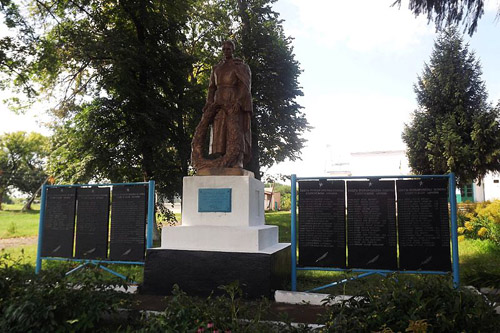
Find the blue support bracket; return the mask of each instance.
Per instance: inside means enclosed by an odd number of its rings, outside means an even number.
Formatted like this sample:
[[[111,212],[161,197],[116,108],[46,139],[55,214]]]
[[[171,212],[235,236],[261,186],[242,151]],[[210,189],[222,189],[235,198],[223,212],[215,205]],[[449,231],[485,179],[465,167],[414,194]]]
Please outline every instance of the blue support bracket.
[[[47,186],[48,185],[44,184],[42,185],[41,196],[40,212],[39,221],[38,242],[37,249],[36,265],[35,272],[37,274],[40,272],[42,265],[41,253],[42,249],[42,244],[44,224],[45,214],[46,198]]]
[[[384,275],[378,272],[374,271],[373,272],[369,272],[361,274],[357,276],[343,279],[335,282],[318,287],[305,291],[308,292],[314,292],[331,287],[341,284],[347,283],[347,282],[355,280],[366,277],[371,275],[378,274]]]
[[[65,276],[67,276],[87,266],[88,264],[89,263],[84,263],[71,270],[65,273]]]

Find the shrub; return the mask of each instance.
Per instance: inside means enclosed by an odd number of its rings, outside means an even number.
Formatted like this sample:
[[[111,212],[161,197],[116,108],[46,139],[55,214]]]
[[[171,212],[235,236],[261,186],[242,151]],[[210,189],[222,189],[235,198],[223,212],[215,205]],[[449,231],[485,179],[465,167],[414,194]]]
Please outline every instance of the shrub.
[[[83,272],[79,272],[78,284],[73,283],[70,279],[66,278],[64,273],[68,268],[63,266],[45,270],[38,275],[34,274],[33,267],[14,262],[6,253],[0,256],[0,332],[53,332],[88,331],[93,330],[102,318],[103,314],[115,312],[118,308],[124,296],[111,290],[110,285],[102,282],[101,272],[96,269],[88,269]],[[122,285],[118,281],[111,286]]]
[[[223,296],[211,297],[204,299],[188,296],[176,286],[165,310],[161,315],[150,317],[146,320],[143,319],[135,325],[134,331],[143,332],[240,332],[305,332],[311,331],[306,326],[294,327],[288,322],[280,323],[262,321],[262,316],[270,306],[266,299],[252,303],[243,302],[241,298],[242,292],[237,282],[221,287],[227,294]]]
[[[291,193],[286,193],[281,195],[281,210],[284,211],[289,211],[291,208]]]
[[[457,290],[453,288],[448,278],[424,276],[409,280],[402,280],[402,277],[394,276],[384,280],[376,289],[361,293],[362,298],[356,297],[335,305],[329,306],[326,322],[328,331],[343,332],[369,332],[373,331],[396,332],[423,332],[427,331],[438,332],[492,332],[498,329],[500,322],[500,317],[481,295],[473,291],[464,288]]]
[[[459,213],[459,224],[458,233],[463,235],[468,238],[475,239],[490,239],[498,245],[500,245],[500,200],[496,200],[492,202],[479,203],[471,207],[475,207],[472,209],[468,209],[466,213]]]

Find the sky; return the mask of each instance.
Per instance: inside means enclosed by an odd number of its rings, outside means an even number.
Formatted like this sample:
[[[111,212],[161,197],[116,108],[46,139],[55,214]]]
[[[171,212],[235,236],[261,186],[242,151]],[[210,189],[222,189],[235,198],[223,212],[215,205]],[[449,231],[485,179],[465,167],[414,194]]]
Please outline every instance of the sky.
[[[294,38],[292,43],[295,56],[303,71],[299,79],[304,96],[297,99],[313,129],[303,136],[308,141],[301,155],[302,161],[286,161],[264,171],[269,174],[297,174],[301,176],[323,176],[333,163],[345,162],[350,153],[406,149],[400,137],[404,124],[410,121],[411,112],[417,108],[413,87],[430,57],[437,34],[434,25],[423,16],[415,18],[408,8],[407,1],[403,1],[400,9],[390,6],[395,0],[362,0],[352,1],[330,0],[278,0],[273,7],[280,14],[286,35]],[[481,63],[483,71],[482,77],[489,93],[489,100],[495,104],[500,100],[500,22],[495,19],[500,0],[486,1],[486,12],[481,19],[477,31],[471,38],[465,34],[464,39]],[[0,107],[0,133],[22,130],[51,134],[41,124],[51,120],[38,108],[22,116],[14,115],[3,103]]]

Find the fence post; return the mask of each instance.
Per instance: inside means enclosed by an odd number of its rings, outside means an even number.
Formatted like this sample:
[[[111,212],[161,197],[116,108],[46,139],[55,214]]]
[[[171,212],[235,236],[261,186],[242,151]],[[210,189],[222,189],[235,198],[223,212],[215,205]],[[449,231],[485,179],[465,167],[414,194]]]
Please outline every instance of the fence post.
[[[147,247],[148,249],[153,247],[153,232],[155,217],[154,218],[155,190],[155,183],[154,179],[149,181],[148,192],[148,209],[147,232]]]
[[[291,178],[291,287],[292,291],[296,291],[297,278],[296,273],[297,273],[296,264],[297,257],[296,250],[296,238],[297,234],[296,229],[296,175],[292,173]]]
[[[41,254],[42,248],[43,230],[44,224],[44,220],[46,201],[46,197],[47,185],[43,183],[42,188],[42,189],[40,209],[39,224],[38,239],[37,251],[36,264],[35,273],[37,274],[40,272],[42,264]]]
[[[460,283],[459,270],[459,259],[458,244],[457,221],[457,213],[456,190],[456,181],[454,173],[449,173],[449,192],[451,221],[452,255],[453,283],[455,288],[458,288]]]

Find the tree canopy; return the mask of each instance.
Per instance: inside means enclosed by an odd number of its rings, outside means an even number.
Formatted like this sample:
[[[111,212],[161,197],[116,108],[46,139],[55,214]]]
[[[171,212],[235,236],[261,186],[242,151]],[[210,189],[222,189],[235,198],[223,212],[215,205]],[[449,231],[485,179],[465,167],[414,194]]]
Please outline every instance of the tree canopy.
[[[413,114],[413,118],[410,124],[405,125],[402,137],[406,144],[410,167],[418,174],[441,174],[453,172],[457,175],[457,180],[462,184],[482,179],[488,171],[500,171],[500,128],[499,119],[500,105],[495,108],[488,103],[485,85],[481,78],[481,67],[479,61],[463,42],[462,37],[456,28],[452,27],[441,33],[437,39],[429,63],[425,64],[423,72],[414,88],[417,98],[418,108]]]
[[[190,144],[194,129],[200,118],[206,95],[207,81],[212,66],[218,62],[221,42],[228,38],[233,38],[238,46],[237,52],[251,67],[253,74],[253,93],[255,97],[254,162],[248,167],[260,177],[260,166],[268,166],[287,158],[296,159],[305,141],[299,136],[309,127],[295,99],[302,94],[298,85],[299,65],[294,58],[289,38],[284,35],[277,13],[272,12],[269,0],[254,0],[208,1],[204,0],[144,1],[135,0],[115,1],[80,0],[70,1],[40,0],[24,2],[2,0],[2,10],[10,26],[20,30],[19,38],[11,37],[4,59],[25,59],[15,63],[14,71],[2,70],[16,79],[17,86],[56,102],[52,112],[61,119],[54,125],[49,171],[58,181],[75,182],[103,179],[114,181],[137,181],[156,179],[160,193],[170,199],[181,192],[182,177],[190,172]],[[17,57],[24,49],[26,57]]]
[[[14,188],[24,193],[32,195],[38,190],[47,177],[45,170],[46,162],[48,154],[48,138],[38,133],[28,133],[20,131],[18,132],[8,133],[0,136],[0,210],[1,208],[1,197],[6,193],[9,188]]]
[[[443,25],[448,26],[461,23],[463,24],[469,35],[473,35],[477,28],[478,22],[484,13],[484,0],[409,0],[409,9],[417,16],[422,15],[426,15],[430,23],[433,19],[438,29],[442,29]],[[393,5],[401,6],[401,0],[396,0]],[[500,7],[499,9],[499,16],[500,14]]]

